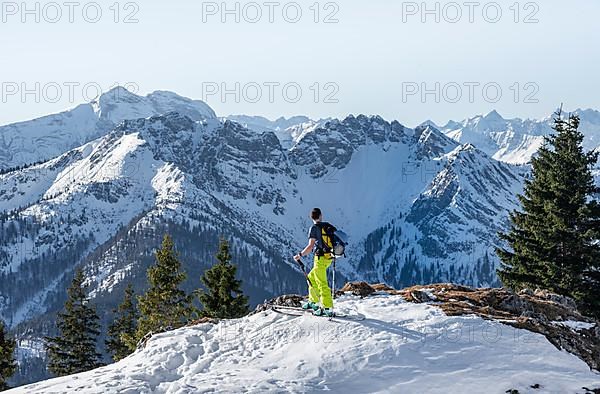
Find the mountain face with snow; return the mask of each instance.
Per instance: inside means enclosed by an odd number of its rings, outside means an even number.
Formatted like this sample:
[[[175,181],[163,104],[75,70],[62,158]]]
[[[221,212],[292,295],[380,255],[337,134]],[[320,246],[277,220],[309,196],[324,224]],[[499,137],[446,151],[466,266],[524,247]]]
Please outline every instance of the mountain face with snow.
[[[281,144],[285,148],[290,148],[301,139],[304,134],[317,127],[323,125],[331,119],[323,119],[316,121],[304,116],[295,116],[288,118],[281,117],[273,121],[261,116],[235,115],[230,115],[222,120],[230,120],[240,124],[249,129],[259,132],[273,132],[278,138]]]
[[[188,99],[169,92],[158,91],[143,97],[134,94],[118,86],[90,103],[80,105],[71,110],[33,120],[8,125],[0,127],[0,171],[32,164],[53,158],[104,135],[115,127],[123,120],[141,118],[173,111],[176,111],[193,119],[214,118],[216,114],[205,103]]]
[[[496,110],[485,115],[481,115],[459,122],[451,121],[441,128],[446,135],[462,143],[469,143],[474,145],[497,160],[515,164],[524,164],[529,162],[531,158],[543,143],[544,137],[552,134],[553,115],[541,120],[505,119]],[[579,109],[572,112],[580,116],[581,121],[580,130],[585,134],[584,148],[588,150],[600,149],[600,112],[591,109],[583,110]]]
[[[199,324],[154,335],[137,351],[119,362],[83,373],[48,380],[12,390],[7,393],[115,393],[278,392],[301,393],[322,391],[372,393],[482,393],[499,394],[519,392],[524,393],[584,393],[600,386],[600,375],[590,370],[586,363],[574,355],[558,349],[542,335],[514,327],[494,319],[485,319],[475,315],[449,316],[433,305],[407,303],[402,296],[380,293],[365,298],[347,295],[338,298],[336,308],[347,314],[366,317],[364,321],[318,318],[302,312],[265,310],[240,319]],[[555,324],[571,324],[573,331],[585,329],[581,323],[568,321]]]
[[[13,326],[52,307],[47,302],[66,273],[85,260],[100,292],[127,278],[121,259],[96,255],[100,247],[108,254],[134,232],[154,231],[169,221],[191,241],[202,234],[215,241],[221,234],[234,238],[233,245],[259,269],[254,276],[250,269],[248,283],[271,294],[289,287],[293,265],[288,258],[303,245],[307,225],[306,212],[319,204],[331,219],[354,236],[349,259],[339,269],[345,274],[402,285],[416,282],[426,276],[432,280],[454,280],[476,284],[494,284],[493,262],[481,260],[489,250],[465,251],[466,245],[495,245],[495,236],[484,236],[489,228],[500,229],[507,209],[515,207],[511,197],[521,186],[522,176],[519,168],[496,162],[471,146],[461,146],[432,128],[410,130],[396,122],[389,123],[378,117],[357,116],[331,122],[308,133],[289,150],[283,148],[274,133],[255,133],[236,123],[210,118],[198,121],[175,112],[163,115],[123,122],[110,133],[50,161],[1,175],[0,202],[4,229],[0,251],[2,275],[0,313]],[[198,248],[205,265],[211,261],[212,245]],[[128,270],[143,278],[143,267],[131,268],[135,261],[126,260]],[[435,243],[457,244],[446,251]],[[26,281],[32,285],[29,292],[20,290]],[[493,191],[493,197],[481,198],[483,191]],[[283,277],[273,283],[271,275]],[[475,261],[460,261],[470,255]]]
[[[277,130],[239,119],[243,123],[218,118],[206,104],[161,91],[142,98],[125,91],[115,103],[111,94],[66,113],[1,128],[3,138],[17,132],[45,148],[31,152],[16,150],[2,165],[24,167],[0,172],[0,313],[21,339],[19,354],[31,364],[40,357],[40,336],[53,333],[53,318],[64,302],[65,292],[76,266],[82,267],[87,275],[90,294],[106,325],[128,282],[140,293],[146,285],[146,270],[154,261],[153,252],[166,232],[173,236],[189,279],[183,285],[188,291],[198,287],[201,274],[212,265],[220,236],[228,237],[245,291],[254,303],[285,292],[304,292],[305,284],[291,256],[305,246],[309,209],[319,205],[328,219],[351,236],[347,257],[338,261],[338,284],[347,278],[383,282],[399,287],[416,283],[455,282],[476,286],[497,285],[495,247],[499,245],[497,232],[506,228],[508,212],[517,207],[516,194],[520,192],[529,167],[497,161],[477,145],[455,141],[459,135],[440,131],[431,123],[412,129],[380,117],[362,115],[316,122],[299,119],[279,122]],[[40,373],[25,372],[19,382],[41,378]]]
[[[18,332],[46,333],[56,311],[61,308],[74,267],[81,266],[89,277],[90,293],[106,325],[127,283],[133,283],[137,291],[144,290],[146,269],[153,263],[152,251],[165,233],[173,234],[188,276],[187,289],[197,288],[202,272],[212,264],[220,235],[229,238],[245,291],[254,303],[283,292],[303,292],[305,286],[290,257],[304,246],[309,222],[307,215],[311,208],[319,205],[329,219],[352,236],[347,258],[338,262],[338,281],[354,278],[382,281],[398,286],[426,281],[453,281],[477,285],[497,283],[493,248],[497,244],[496,231],[503,227],[508,209],[515,208],[513,194],[521,189],[523,169],[495,161],[472,146],[462,146],[431,127],[412,130],[396,122],[389,123],[379,117],[353,116],[310,129],[289,149],[283,148],[275,133],[251,131],[237,123],[208,117],[198,121],[174,111],[163,115],[124,121],[109,133],[49,161],[0,175],[0,203],[2,234],[0,241],[0,316]],[[35,335],[27,334],[25,343],[36,344]]]
[[[276,131],[285,130],[291,127],[305,123],[313,122],[311,119],[305,116],[294,116],[289,118],[281,117],[273,121],[261,116],[237,115],[230,115],[223,119],[226,120],[230,120],[240,124],[250,129],[258,131]]]

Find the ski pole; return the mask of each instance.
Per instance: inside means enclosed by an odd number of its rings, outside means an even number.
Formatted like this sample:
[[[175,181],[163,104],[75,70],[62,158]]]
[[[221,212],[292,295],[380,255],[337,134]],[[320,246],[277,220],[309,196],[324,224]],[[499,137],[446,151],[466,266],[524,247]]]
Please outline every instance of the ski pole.
[[[332,298],[335,298],[335,283],[336,265],[336,259],[334,256],[333,261],[333,267],[332,290]]]
[[[300,258],[299,260],[295,260],[301,268],[302,271],[304,275],[306,280],[309,287],[312,287],[312,284],[306,272],[305,266],[301,260]]]
[[[334,301],[335,299],[335,295],[336,291],[335,282],[336,264],[336,258],[334,254],[333,261],[333,267],[332,290],[332,301]],[[334,303],[332,302],[332,315],[333,313],[334,307]]]

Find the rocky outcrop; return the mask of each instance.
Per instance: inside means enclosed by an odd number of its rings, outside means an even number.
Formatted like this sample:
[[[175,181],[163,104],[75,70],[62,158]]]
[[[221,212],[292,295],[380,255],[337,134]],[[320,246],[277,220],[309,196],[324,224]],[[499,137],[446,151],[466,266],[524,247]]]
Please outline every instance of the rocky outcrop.
[[[339,290],[339,293],[351,293],[358,296],[363,297],[368,296],[377,291],[366,282],[348,282],[343,288]]]
[[[498,288],[476,289],[450,284],[435,284],[437,285],[417,286],[394,292],[392,294],[401,294],[407,301],[419,303],[428,301],[441,308],[446,314],[453,315],[474,314],[483,318],[497,320],[509,325],[543,335],[556,347],[576,355],[588,364],[592,369],[600,370],[600,323],[579,313],[573,299],[544,291],[533,291],[527,290],[517,293]]]
[[[263,304],[259,304],[252,313],[256,313],[265,311],[271,309],[272,306],[276,306],[301,307],[301,304],[305,297],[294,294],[291,295],[283,295],[267,301],[266,300]]]

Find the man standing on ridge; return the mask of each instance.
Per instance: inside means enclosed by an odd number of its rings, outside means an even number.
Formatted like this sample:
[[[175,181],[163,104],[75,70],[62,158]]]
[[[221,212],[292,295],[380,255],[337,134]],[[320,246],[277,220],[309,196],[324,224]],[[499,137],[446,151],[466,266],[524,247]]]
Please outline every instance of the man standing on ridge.
[[[333,300],[331,290],[328,284],[327,273],[327,269],[331,264],[333,260],[333,256],[331,247],[332,241],[328,234],[332,234],[335,229],[331,224],[322,221],[322,214],[320,208],[314,208],[311,212],[310,217],[314,222],[309,231],[309,241],[307,246],[294,257],[295,261],[300,261],[302,257],[308,255],[314,250],[314,264],[313,268],[308,275],[309,283],[309,297],[308,301],[302,305],[302,309],[313,309],[315,315],[333,317]]]

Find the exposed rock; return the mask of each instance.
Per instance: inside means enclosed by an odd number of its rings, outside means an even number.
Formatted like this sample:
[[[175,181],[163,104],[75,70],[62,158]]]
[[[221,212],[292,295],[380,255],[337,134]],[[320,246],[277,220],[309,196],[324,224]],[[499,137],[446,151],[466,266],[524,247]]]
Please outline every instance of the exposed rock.
[[[398,292],[408,301],[419,303],[430,301],[431,295],[435,296],[435,305],[441,308],[447,315],[457,315],[474,314],[486,319],[493,319],[512,326],[544,335],[553,345],[576,355],[588,364],[593,369],[600,370],[600,323],[582,315],[577,311],[575,300],[545,291],[538,290],[534,292],[530,290],[514,293],[506,289],[473,289],[450,284],[436,284],[438,285],[415,286]],[[578,328],[572,324],[560,324],[564,322],[572,322],[581,323],[581,327],[592,325],[592,328]]]
[[[427,291],[419,290],[415,290],[410,292],[411,299],[415,301],[416,302],[421,303],[435,301],[436,299],[432,294]]]
[[[384,291],[391,292],[389,291],[393,291],[395,292],[396,290],[390,287],[386,284],[382,283],[377,283],[379,284],[374,284],[370,286],[377,292]]]
[[[373,287],[366,282],[348,282],[345,286],[340,289],[340,292],[345,293],[351,293],[357,296],[365,297],[370,295],[376,291]]]
[[[192,326],[196,325],[209,323],[212,324],[216,324],[220,321],[217,319],[216,319],[208,317],[203,317],[192,321],[187,324],[187,326]]]
[[[543,298],[554,302],[564,306],[568,308],[577,309],[577,305],[575,301],[571,298],[552,293],[545,290],[538,289],[534,293],[535,297]]]
[[[266,300],[263,304],[259,304],[252,313],[257,313],[265,311],[270,309],[274,305],[286,306],[291,307],[301,307],[302,302],[305,297],[295,294],[290,295],[283,295],[270,300]]]
[[[521,295],[526,295],[533,296],[534,294],[534,293],[531,289],[527,288],[520,290],[519,293]]]

